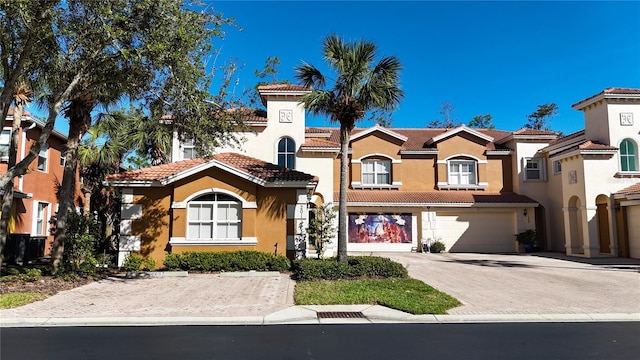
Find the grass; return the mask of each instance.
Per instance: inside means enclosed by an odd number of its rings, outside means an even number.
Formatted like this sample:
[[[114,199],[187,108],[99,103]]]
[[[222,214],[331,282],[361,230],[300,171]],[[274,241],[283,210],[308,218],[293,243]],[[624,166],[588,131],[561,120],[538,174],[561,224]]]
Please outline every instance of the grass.
[[[24,293],[12,293],[0,295],[0,308],[4,309],[18,307],[26,304],[45,299],[47,296],[46,294],[28,292]]]
[[[417,279],[362,279],[364,280],[309,281],[297,282],[295,292],[295,304],[300,305],[326,305],[349,304],[377,304],[413,314],[446,314],[446,310],[462,305],[458,300],[444,293],[439,291]]]

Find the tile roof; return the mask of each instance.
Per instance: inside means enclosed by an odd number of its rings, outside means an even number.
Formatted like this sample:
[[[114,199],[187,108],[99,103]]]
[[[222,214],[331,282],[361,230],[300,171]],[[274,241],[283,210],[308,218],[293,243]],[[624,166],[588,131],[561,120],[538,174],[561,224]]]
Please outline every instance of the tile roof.
[[[200,165],[214,161],[226,164],[237,170],[268,182],[291,181],[317,181],[317,177],[295,170],[285,168],[244,155],[235,153],[222,153],[216,155],[209,159],[204,159],[200,158],[172,163],[141,169],[129,171],[123,173],[108,175],[106,180],[117,181],[160,181],[179,174]]]
[[[258,86],[258,90],[275,91],[308,91],[312,90],[312,88],[303,86],[301,85],[289,84],[271,84],[269,85],[264,85]]]
[[[558,133],[556,132],[536,129],[522,128],[512,133],[515,135],[528,135],[535,136],[554,135],[558,135]]]
[[[302,148],[340,148],[340,143],[338,143],[331,141],[327,139],[310,137],[306,138],[304,144],[301,145]]]
[[[585,134],[585,130],[581,130],[557,139],[553,140],[550,141],[548,146],[552,146],[557,144],[561,144],[567,142],[569,142]]]
[[[501,193],[497,192],[457,191],[410,192],[390,190],[349,190],[347,193],[347,201],[353,205],[357,205],[357,203],[369,203],[387,204],[391,205],[400,204],[427,205],[432,204],[436,205],[443,204],[537,204],[537,202],[526,196],[508,192]],[[334,201],[339,201],[339,192],[334,192]]]
[[[634,88],[629,88],[611,87],[604,90],[598,93],[588,97],[573,104],[572,108],[577,106],[583,103],[589,102],[591,100],[600,96],[615,95],[640,95],[640,89]]]
[[[627,195],[640,195],[640,182],[637,183],[621,190],[616,193],[616,194]]]
[[[400,151],[437,150],[436,144],[428,144],[430,139],[451,130],[442,128],[391,128],[392,131],[408,138],[402,145]],[[340,144],[340,139],[339,128],[307,128],[307,133],[330,133],[329,140],[335,143]],[[474,130],[491,137],[496,140],[504,138],[510,135],[510,132],[491,129],[474,129]],[[506,147],[498,146],[491,142],[487,144],[487,150],[506,149]],[[352,131],[352,135],[368,130],[368,128],[356,128]]]
[[[13,116],[14,111],[14,107],[9,107],[9,109],[7,115],[8,116]],[[27,111],[23,111],[23,116],[31,116],[31,114]]]
[[[576,151],[616,151],[619,149],[616,147],[588,140],[576,144],[551,155],[553,157],[564,154],[569,153]],[[545,148],[541,150],[545,150]]]

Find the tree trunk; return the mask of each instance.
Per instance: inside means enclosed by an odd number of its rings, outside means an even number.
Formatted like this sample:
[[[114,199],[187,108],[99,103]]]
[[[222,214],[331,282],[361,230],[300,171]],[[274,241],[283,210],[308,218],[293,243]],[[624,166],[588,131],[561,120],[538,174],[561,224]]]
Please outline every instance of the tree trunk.
[[[2,252],[6,243],[6,239],[9,232],[8,230],[8,226],[11,216],[12,205],[14,197],[14,193],[13,189],[14,185],[14,178],[10,178],[4,187],[4,195],[2,199],[2,203],[0,219],[0,266],[2,263]],[[17,159],[17,146],[20,126],[24,109],[24,108],[22,103],[18,103],[14,109],[12,128],[9,148],[8,153],[8,168],[15,166]]]
[[[63,259],[64,245],[66,238],[66,228],[69,211],[75,211],[74,207],[74,203],[76,184],[77,156],[80,140],[90,125],[90,114],[91,108],[86,108],[81,111],[75,111],[69,112],[69,134],[67,142],[65,157],[65,164],[60,192],[60,204],[57,219],[54,241],[52,247],[52,272],[55,274],[60,270],[60,266]]]
[[[341,150],[340,167],[340,181],[339,200],[338,223],[338,252],[337,257],[338,261],[346,264],[348,262],[347,251],[347,242],[348,238],[347,227],[347,221],[348,217],[347,210],[347,199],[348,179],[349,157],[348,152],[350,136],[350,129],[341,124],[340,131]]]

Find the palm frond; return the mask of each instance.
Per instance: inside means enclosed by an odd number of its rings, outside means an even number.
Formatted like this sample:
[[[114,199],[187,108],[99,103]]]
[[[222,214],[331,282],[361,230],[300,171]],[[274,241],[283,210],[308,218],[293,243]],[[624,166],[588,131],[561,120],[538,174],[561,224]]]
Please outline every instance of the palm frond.
[[[301,65],[294,68],[295,74],[296,79],[304,86],[316,88],[324,88],[326,84],[325,76],[320,72],[317,68],[310,64],[303,61]]]

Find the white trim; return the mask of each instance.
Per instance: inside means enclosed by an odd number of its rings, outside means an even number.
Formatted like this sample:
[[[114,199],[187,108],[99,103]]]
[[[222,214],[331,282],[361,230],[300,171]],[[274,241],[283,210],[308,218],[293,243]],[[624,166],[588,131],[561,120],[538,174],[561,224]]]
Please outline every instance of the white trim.
[[[455,212],[455,208],[495,208],[497,207],[502,208],[525,208],[538,207],[540,203],[480,203],[482,204],[474,203],[418,203],[420,202],[412,203],[377,202],[348,202],[347,207],[389,207],[412,208],[431,208],[432,210],[435,208],[448,208],[446,209],[454,208],[450,210]]]
[[[490,136],[481,133],[475,130],[464,125],[462,125],[456,128],[445,132],[428,140],[427,144],[438,142],[446,138],[450,137],[459,133],[460,132],[465,132],[487,141],[488,142],[493,142],[494,138]]]
[[[294,138],[288,135],[283,135],[275,140],[274,145],[274,158],[272,163],[279,166],[286,168],[292,169],[296,170],[297,160],[298,159],[297,155],[298,146]],[[293,144],[293,148],[294,148],[292,153],[294,157],[294,162],[293,167],[289,167],[278,164],[278,158],[280,154],[279,150],[279,146],[280,142],[285,139],[290,139]],[[291,154],[286,151],[282,154]],[[280,109],[281,112],[284,109]]]
[[[472,155],[467,154],[463,153],[458,153],[460,154],[455,154],[448,157],[443,160],[438,160],[437,163],[440,164],[446,164],[451,160],[458,160],[454,158],[462,157],[465,157],[473,159],[479,164],[487,164],[488,162],[487,160],[483,160]]]
[[[312,153],[316,152],[321,153],[335,153],[340,151],[339,147],[332,148],[326,147],[311,147],[302,145],[300,148],[301,152],[306,153]]]
[[[169,243],[170,245],[175,246],[226,246],[230,245],[245,246],[256,245],[258,241],[257,237],[243,237],[239,240],[209,240],[205,241],[201,240],[188,240],[184,237],[171,237]]]
[[[628,201],[622,201],[620,202],[620,206],[626,207],[629,206],[636,206],[640,205],[640,200],[630,200]]]
[[[522,179],[526,182],[546,182],[547,180],[546,161],[546,157],[522,157],[522,167],[524,179]],[[529,179],[527,176],[527,163],[529,160],[538,164],[538,171],[541,178],[535,179]]]
[[[122,191],[122,204],[132,204],[134,199],[133,193],[133,189],[129,188],[124,188]]]
[[[119,251],[139,251],[141,248],[141,237],[136,235],[127,235],[125,236],[120,236],[119,241],[118,247]]]
[[[172,203],[171,208],[186,208],[188,203],[193,199],[206,194],[220,193],[223,194],[228,195],[236,199],[242,203],[242,209],[257,209],[257,202],[250,202],[243,198],[239,195],[229,190],[217,188],[210,188],[208,189],[204,189],[191,194],[182,201],[178,202],[177,201]]]
[[[371,153],[358,158],[360,159],[355,159],[350,162],[353,164],[361,164],[363,160],[366,160],[367,158],[374,157],[382,157],[388,159],[393,164],[401,164],[403,160],[399,159],[396,159],[386,154],[378,153]]]
[[[350,137],[350,142],[360,138],[368,135],[376,131],[379,131],[385,134],[395,138],[404,142],[405,142],[409,139],[405,136],[400,134],[381,126],[376,124],[376,125],[372,127],[358,133]]]
[[[436,149],[432,150],[431,149],[429,150],[401,150],[399,153],[402,155],[437,155],[440,151]]]
[[[515,151],[511,150],[487,150],[486,153],[486,155],[491,156],[506,156],[510,155]]]
[[[441,190],[484,190],[488,187],[488,183],[479,183],[478,185],[472,184],[446,184],[440,185],[442,184],[438,183],[438,189]]]
[[[581,110],[587,107],[592,104],[601,101],[599,100],[612,99],[636,99],[640,98],[640,94],[632,94],[610,93],[606,93],[602,92],[594,96],[583,100],[579,102],[572,105],[572,108],[576,110]]]
[[[51,217],[51,203],[46,201],[38,200],[33,200],[33,210],[31,236],[48,236],[49,227],[48,226],[49,223],[47,219]],[[43,233],[37,233],[37,229],[38,211],[39,204],[47,204],[43,216]]]
[[[184,171],[171,176],[169,176],[159,181],[160,185],[164,186],[174,182],[196,174],[202,171],[215,167],[240,177],[256,184],[264,186],[266,183],[266,181],[255,176],[246,173],[226,164],[214,159],[207,162],[193,167]]]

